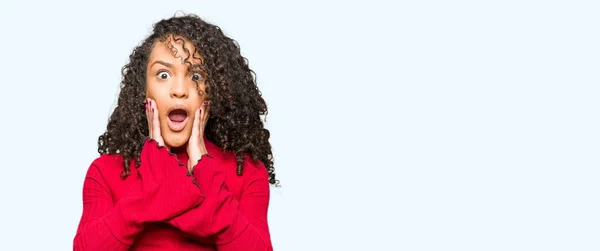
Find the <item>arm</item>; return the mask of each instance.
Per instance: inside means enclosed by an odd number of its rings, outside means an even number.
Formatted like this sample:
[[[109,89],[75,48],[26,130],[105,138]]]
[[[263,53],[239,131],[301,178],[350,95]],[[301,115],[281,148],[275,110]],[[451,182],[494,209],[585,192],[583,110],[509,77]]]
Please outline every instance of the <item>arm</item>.
[[[219,251],[248,250],[272,250],[267,219],[267,214],[270,194],[268,176],[266,169],[262,163],[254,164],[248,160],[244,163],[246,172],[249,176],[247,184],[239,202],[228,189],[225,184],[225,174],[216,166],[211,157],[205,155],[198,163],[194,169],[194,173],[202,191],[206,196],[204,201],[198,206],[170,220],[169,223],[183,231],[201,237],[213,237]]]
[[[199,204],[202,199],[199,188],[193,181],[193,177],[187,175],[184,167],[179,166],[177,159],[169,154],[165,148],[159,147],[155,141],[147,139],[140,155],[142,164],[139,169],[139,179],[134,182],[129,191],[129,195],[114,205],[112,195],[102,176],[100,170],[102,166],[107,165],[100,158],[93,162],[85,179],[83,191],[83,214],[74,241],[74,250],[127,250],[132,245],[136,235],[143,230],[143,223],[161,221],[182,213]]]
[[[83,191],[83,213],[74,239],[73,250],[127,250],[133,241],[134,236],[141,230],[141,226],[128,219],[118,218],[122,211],[122,203],[113,204],[111,195],[102,179],[99,169],[103,164],[98,159],[93,162],[88,171],[84,182]],[[120,235],[113,234],[112,228],[124,229]],[[132,186],[139,186],[139,182],[137,182]]]

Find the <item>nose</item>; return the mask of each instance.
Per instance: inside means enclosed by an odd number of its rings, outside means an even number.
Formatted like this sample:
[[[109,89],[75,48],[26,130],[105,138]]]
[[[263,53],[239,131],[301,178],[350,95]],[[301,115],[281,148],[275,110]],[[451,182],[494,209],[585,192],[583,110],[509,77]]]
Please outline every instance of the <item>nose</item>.
[[[185,81],[180,79],[178,80],[172,81],[171,92],[171,97],[176,98],[187,98],[188,96],[188,90],[186,87]]]

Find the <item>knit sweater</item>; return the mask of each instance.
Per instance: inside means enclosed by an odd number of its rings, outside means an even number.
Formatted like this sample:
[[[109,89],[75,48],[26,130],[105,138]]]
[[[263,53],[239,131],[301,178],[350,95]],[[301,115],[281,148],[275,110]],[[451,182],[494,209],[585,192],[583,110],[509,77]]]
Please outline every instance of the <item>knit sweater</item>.
[[[267,215],[270,194],[267,170],[260,161],[253,161],[245,154],[243,176],[236,175],[236,157],[233,153],[223,151],[205,138],[208,154],[201,157],[191,173],[187,169],[188,157],[185,151],[172,153],[152,139],[146,139],[141,152],[139,169],[134,166],[134,160],[130,160],[131,174],[123,180],[121,176],[124,158],[118,154],[104,154],[93,161],[87,172],[83,186],[83,212],[74,241],[74,250],[218,250],[222,251],[245,250],[272,250]]]

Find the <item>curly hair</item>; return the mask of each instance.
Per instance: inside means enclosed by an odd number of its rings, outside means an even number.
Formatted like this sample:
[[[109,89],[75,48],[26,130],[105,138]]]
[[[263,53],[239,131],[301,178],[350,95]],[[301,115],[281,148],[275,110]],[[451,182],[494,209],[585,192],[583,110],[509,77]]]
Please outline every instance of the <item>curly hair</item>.
[[[180,36],[190,40],[202,57],[203,72],[206,76],[206,89],[211,101],[211,114],[205,129],[206,138],[225,151],[235,152],[237,163],[237,174],[242,176],[243,170],[244,154],[248,154],[254,161],[261,161],[267,169],[270,184],[279,184],[275,177],[269,130],[265,129],[261,116],[268,113],[266,104],[256,84],[256,74],[248,67],[248,60],[241,55],[238,43],[225,35],[218,26],[209,23],[197,16],[191,14],[162,20],[154,24],[152,33],[135,48],[129,57],[129,61],[121,70],[122,77],[117,105],[108,121],[107,130],[98,138],[98,153],[103,154],[119,154],[123,157],[123,170],[120,176],[124,179],[130,175],[130,160],[134,159],[136,168],[141,165],[140,155],[145,139],[149,133],[144,110],[146,83],[146,68],[151,50],[157,41],[164,41],[170,36]],[[183,61],[191,66],[187,57]]]

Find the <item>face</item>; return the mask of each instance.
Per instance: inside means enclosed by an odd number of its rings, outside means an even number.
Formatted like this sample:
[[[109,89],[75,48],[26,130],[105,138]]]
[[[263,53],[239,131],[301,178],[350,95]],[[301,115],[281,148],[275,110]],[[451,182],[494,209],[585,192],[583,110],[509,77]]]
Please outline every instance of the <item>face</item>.
[[[157,41],[152,50],[148,61],[146,79],[147,86],[146,93],[147,98],[153,99],[157,106],[159,117],[161,134],[164,140],[165,145],[170,148],[183,146],[189,139],[191,132],[195,112],[207,98],[204,74],[198,70],[201,63],[201,57],[198,52],[192,57],[189,53],[195,52],[194,45],[189,41],[181,37],[169,35],[165,41]],[[189,63],[181,62],[186,59],[194,66],[190,70]],[[184,51],[182,44],[189,52]]]

